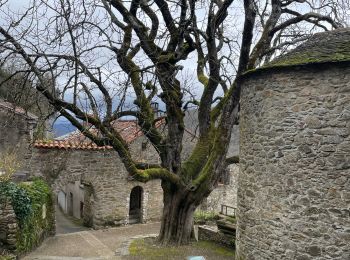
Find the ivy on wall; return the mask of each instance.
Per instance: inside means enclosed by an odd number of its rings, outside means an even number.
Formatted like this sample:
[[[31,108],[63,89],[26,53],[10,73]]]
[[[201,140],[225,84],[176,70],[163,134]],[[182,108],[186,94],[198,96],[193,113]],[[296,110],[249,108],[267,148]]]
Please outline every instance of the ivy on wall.
[[[48,185],[41,179],[38,179],[29,184],[27,183],[21,183],[20,186],[22,188],[26,191],[31,201],[31,205],[32,211],[23,224],[20,228],[21,229],[18,235],[17,246],[17,250],[20,252],[24,252],[29,251],[33,248],[39,245],[43,239],[49,235],[54,233],[55,227],[53,196],[51,191]]]
[[[53,200],[53,196],[50,188],[42,179],[36,179],[31,182],[26,182],[18,184],[11,182],[0,182],[0,194],[10,198],[19,224],[19,230],[17,236],[17,253],[22,253],[30,251],[41,243],[44,238],[54,233],[55,229],[54,207]]]
[[[0,182],[0,196],[10,198],[13,208],[16,214],[16,216],[19,222],[19,225],[22,225],[27,217],[31,214],[32,209],[31,205],[31,201],[25,189],[22,188],[16,184],[12,182],[8,181],[4,182]]]

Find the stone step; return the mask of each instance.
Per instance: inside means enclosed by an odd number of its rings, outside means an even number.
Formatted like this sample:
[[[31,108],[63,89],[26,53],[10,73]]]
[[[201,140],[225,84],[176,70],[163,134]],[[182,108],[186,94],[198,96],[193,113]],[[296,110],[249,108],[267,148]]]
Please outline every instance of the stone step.
[[[129,218],[129,224],[133,224],[140,223],[140,218]]]
[[[236,230],[236,225],[231,223],[227,221],[222,220],[218,220],[217,222],[217,226],[218,228],[222,233],[235,236]]]

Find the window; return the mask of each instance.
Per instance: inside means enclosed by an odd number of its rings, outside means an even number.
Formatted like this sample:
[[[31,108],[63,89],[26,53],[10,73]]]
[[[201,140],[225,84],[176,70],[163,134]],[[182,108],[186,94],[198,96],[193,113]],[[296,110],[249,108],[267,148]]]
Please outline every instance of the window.
[[[219,179],[218,184],[225,185],[229,185],[230,183],[230,172],[228,168],[226,168],[221,174],[220,178]]]

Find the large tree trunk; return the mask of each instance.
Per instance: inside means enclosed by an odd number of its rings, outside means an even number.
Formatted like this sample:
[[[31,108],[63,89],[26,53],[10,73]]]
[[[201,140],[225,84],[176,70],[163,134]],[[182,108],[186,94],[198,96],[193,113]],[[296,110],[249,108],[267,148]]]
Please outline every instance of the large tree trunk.
[[[173,244],[178,245],[187,244],[190,242],[193,226],[193,214],[199,203],[198,200],[193,197],[193,193],[189,193],[189,191],[182,190],[170,191],[164,188],[164,204],[161,227],[159,238],[160,243],[165,245],[169,244]]]

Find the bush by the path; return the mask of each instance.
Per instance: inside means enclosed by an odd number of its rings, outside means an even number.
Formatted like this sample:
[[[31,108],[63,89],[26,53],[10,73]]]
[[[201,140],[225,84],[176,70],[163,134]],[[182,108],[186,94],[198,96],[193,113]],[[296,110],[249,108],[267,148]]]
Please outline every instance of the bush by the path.
[[[214,222],[219,219],[219,217],[217,213],[210,211],[197,210],[194,214],[194,223],[197,224],[205,224],[209,222],[215,223]]]
[[[54,233],[55,229],[55,222],[54,211],[53,196],[50,188],[42,179],[35,179],[35,180],[18,184],[11,182],[0,182],[0,192],[1,196],[5,196],[10,199],[13,208],[16,215],[19,228],[17,234],[16,252],[21,253],[28,252],[39,245],[45,237]]]

